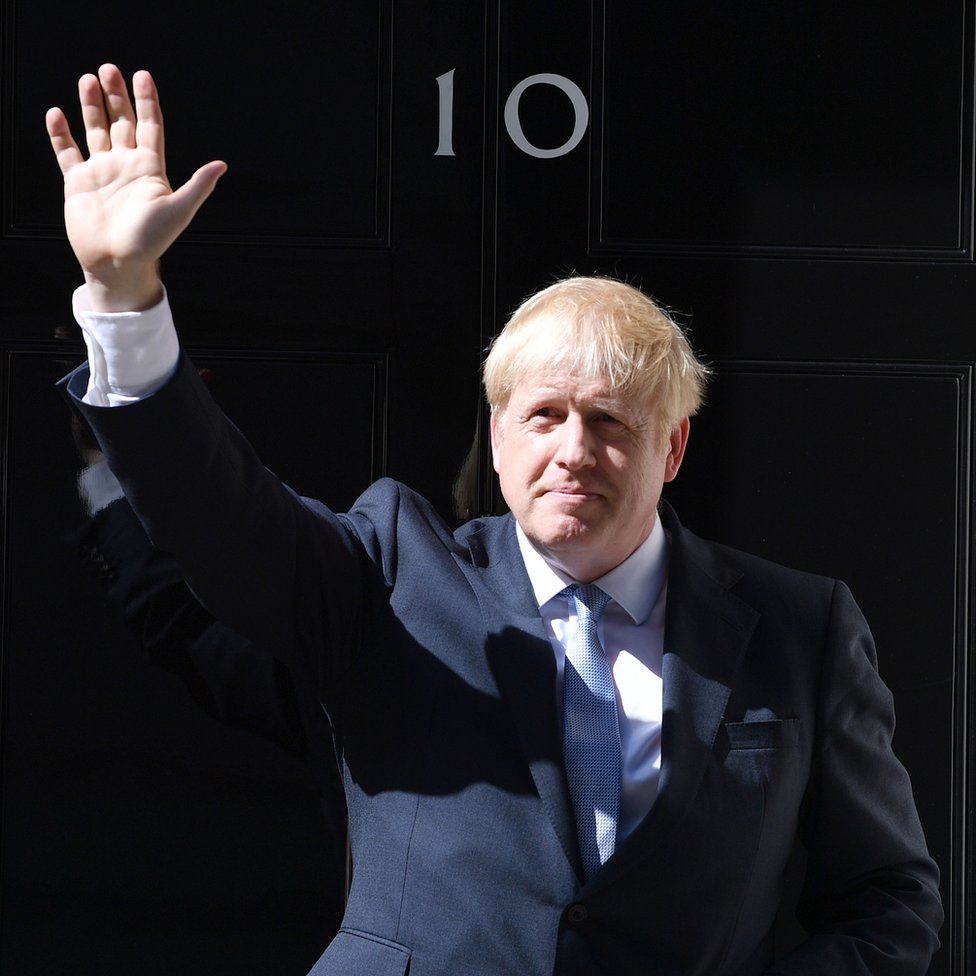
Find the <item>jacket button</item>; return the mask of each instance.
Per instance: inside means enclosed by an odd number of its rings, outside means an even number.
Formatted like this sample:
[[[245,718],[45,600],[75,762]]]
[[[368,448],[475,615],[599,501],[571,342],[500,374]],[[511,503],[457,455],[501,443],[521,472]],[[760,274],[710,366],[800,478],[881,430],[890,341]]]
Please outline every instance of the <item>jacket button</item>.
[[[582,924],[588,919],[589,915],[587,907],[580,902],[569,907],[566,917],[568,922],[572,927],[576,927]]]

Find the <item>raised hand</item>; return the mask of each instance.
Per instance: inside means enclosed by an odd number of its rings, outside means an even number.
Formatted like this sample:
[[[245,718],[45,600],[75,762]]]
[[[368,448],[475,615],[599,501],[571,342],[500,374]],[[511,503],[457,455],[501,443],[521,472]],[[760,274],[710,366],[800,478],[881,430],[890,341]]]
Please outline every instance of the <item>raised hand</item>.
[[[133,78],[134,108],[119,68],[105,63],[96,75],[83,75],[78,86],[89,156],[86,161],[60,108],[49,108],[46,117],[47,130],[65,183],[65,223],[69,240],[86,276],[93,308],[102,311],[140,310],[152,306],[161,295],[156,262],[190,222],[227,167],[223,161],[212,161],[199,168],[184,185],[173,191],[166,177],[163,121],[154,81],[148,71],[137,71]]]

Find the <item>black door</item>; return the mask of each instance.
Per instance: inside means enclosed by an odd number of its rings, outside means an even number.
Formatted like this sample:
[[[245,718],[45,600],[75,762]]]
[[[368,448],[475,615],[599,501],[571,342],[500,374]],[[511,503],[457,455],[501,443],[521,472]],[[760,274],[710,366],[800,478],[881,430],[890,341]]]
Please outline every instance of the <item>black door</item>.
[[[218,397],[272,467],[300,491],[344,508],[373,478],[389,473],[423,492],[451,519],[453,480],[482,421],[477,373],[484,346],[518,301],[556,276],[609,273],[637,283],[676,312],[717,374],[670,500],[696,532],[850,584],[875,631],[883,676],[896,695],[898,751],[909,768],[930,846],[941,868],[948,918],[932,973],[963,973],[972,934],[964,906],[972,887],[969,846],[972,584],[974,299],[972,200],[972,12],[970,4],[654,4],[606,0],[471,5],[431,1],[161,5],[140,12],[116,0],[91,8],[3,1],[0,286],[4,426],[2,700],[2,972],[304,973],[335,930],[345,877],[307,765],[276,743],[212,721],[187,677],[159,667],[110,599],[112,570],[93,555],[75,479],[95,458],[77,438],[52,383],[84,356],[68,303],[79,278],[61,231],[60,180],[43,135],[43,110],[60,103],[75,121],[75,79],[104,60],[155,71],[167,119],[171,177],[177,183],[208,158],[226,158],[231,169],[163,268],[181,335]],[[475,446],[474,509],[498,506],[483,439]],[[800,935],[784,910],[783,947]]]

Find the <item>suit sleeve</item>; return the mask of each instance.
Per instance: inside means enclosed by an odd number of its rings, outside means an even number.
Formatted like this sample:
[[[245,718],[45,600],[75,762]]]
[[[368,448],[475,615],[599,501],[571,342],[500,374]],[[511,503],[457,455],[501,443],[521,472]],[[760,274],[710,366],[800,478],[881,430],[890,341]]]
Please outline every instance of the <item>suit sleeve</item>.
[[[938,889],[940,872],[927,851],[907,772],[893,753],[891,743],[895,723],[892,696],[878,674],[874,644],[868,626],[844,583],[835,583],[826,638],[813,769],[801,826],[801,837],[808,850],[807,879],[796,914],[810,936],[772,971],[783,976],[870,974],[874,976],[923,976],[936,949],[943,916]]]
[[[153,664],[177,676],[197,704],[214,719],[271,741],[300,758],[307,751],[293,678],[281,662],[216,621],[191,594],[173,557],[153,548],[126,500],[118,499],[97,513],[75,537],[80,557],[100,570],[99,575],[107,594],[132,633]]]
[[[166,384],[147,398],[123,407],[97,407],[81,402],[89,379],[84,365],[62,381],[76,409],[90,426],[154,546],[175,556],[195,596],[221,622],[259,645],[272,649],[294,673],[311,680],[327,706],[343,679],[369,617],[367,604],[384,590],[377,533],[369,533],[370,554],[354,528],[355,520],[336,515],[323,506],[310,507],[263,466],[242,434],[220,413],[186,355],[182,354],[176,371]]]

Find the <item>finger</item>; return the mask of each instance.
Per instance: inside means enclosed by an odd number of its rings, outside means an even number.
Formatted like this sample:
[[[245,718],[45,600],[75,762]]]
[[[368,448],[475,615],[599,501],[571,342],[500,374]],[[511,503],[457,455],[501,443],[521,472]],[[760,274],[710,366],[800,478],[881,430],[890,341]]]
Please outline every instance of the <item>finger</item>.
[[[66,118],[61,108],[53,107],[46,114],[45,121],[48,134],[61,172],[65,174],[74,166],[83,162],[83,156],[72,135]]]
[[[119,69],[114,64],[103,64],[99,69],[98,76],[103,91],[112,145],[133,148],[135,144],[136,119],[124,79]]]
[[[180,221],[184,227],[190,222],[197,211],[212,192],[218,180],[227,171],[227,164],[222,161],[213,161],[199,168],[178,190],[174,191],[168,199],[167,204],[179,217]]]
[[[85,74],[79,81],[79,95],[88,148],[90,153],[106,151],[111,147],[107,120],[101,86],[97,77],[92,74]]]
[[[135,73],[133,77],[133,94],[135,99],[136,117],[136,145],[153,151],[164,158],[164,131],[162,115],[156,87],[150,72],[142,70]]]

